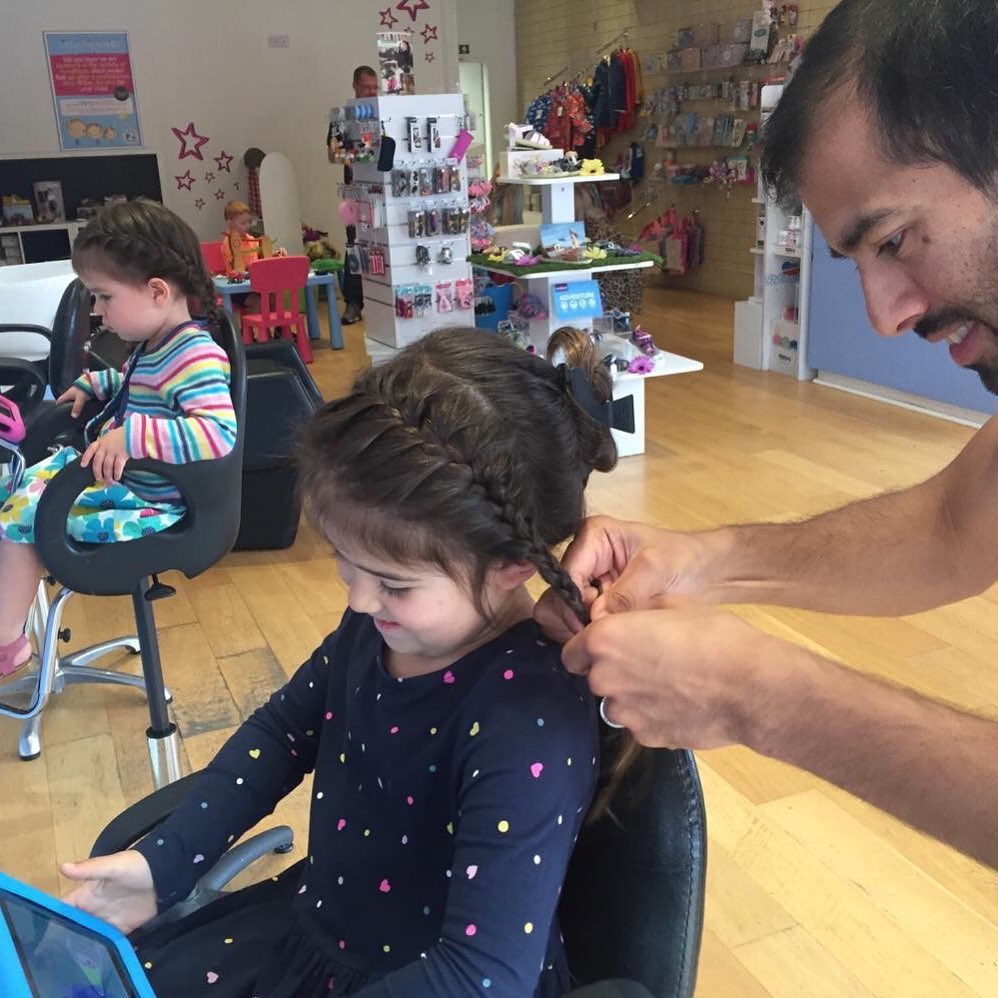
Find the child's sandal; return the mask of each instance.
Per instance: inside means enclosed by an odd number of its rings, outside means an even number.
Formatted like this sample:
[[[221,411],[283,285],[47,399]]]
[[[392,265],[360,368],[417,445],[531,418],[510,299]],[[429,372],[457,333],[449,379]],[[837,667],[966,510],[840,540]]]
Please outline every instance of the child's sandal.
[[[0,646],[0,678],[5,678],[13,675],[29,662],[31,658],[31,646],[26,636],[22,634],[14,641],[5,646]]]

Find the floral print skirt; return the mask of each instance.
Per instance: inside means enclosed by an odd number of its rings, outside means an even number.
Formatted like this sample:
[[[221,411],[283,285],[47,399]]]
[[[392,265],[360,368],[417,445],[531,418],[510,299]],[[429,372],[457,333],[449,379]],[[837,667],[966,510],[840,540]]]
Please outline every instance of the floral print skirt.
[[[164,530],[181,520],[185,513],[184,505],[155,503],[142,498],[118,481],[110,485],[96,483],[83,491],[71,509],[67,522],[67,533],[75,540],[88,543],[105,543],[129,540]],[[74,448],[64,447],[27,469],[18,487],[12,492],[10,478],[0,484],[0,542],[34,543],[34,520],[38,501],[48,482],[68,464],[80,455]]]

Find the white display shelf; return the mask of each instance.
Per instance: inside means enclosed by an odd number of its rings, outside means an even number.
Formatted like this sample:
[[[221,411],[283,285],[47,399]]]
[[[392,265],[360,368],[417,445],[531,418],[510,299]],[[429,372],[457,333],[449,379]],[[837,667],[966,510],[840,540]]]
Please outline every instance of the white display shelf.
[[[555,285],[590,280],[596,275],[610,271],[650,268],[653,260],[600,266],[575,266],[529,274],[518,275],[499,265],[473,264],[477,268],[531,282],[535,288],[542,281],[537,293],[546,306],[547,317],[530,320],[530,340],[540,356],[545,356],[547,342],[552,332],[566,322],[555,315],[553,289]],[[615,398],[632,396],[633,401],[635,433],[626,433],[613,429],[612,434],[620,457],[643,454],[645,447],[645,382],[648,378],[699,371],[703,366],[699,361],[660,351],[654,356],[654,370],[645,375],[625,373],[614,376]],[[575,220],[575,201],[573,187],[575,183],[618,180],[619,174],[600,174],[549,178],[500,178],[500,182],[542,187],[542,224],[568,223]],[[506,234],[514,240],[536,244],[540,232],[532,226],[507,227]],[[592,319],[578,319],[571,324],[591,329]],[[497,229],[497,236],[503,232]]]
[[[777,371],[802,380],[811,380],[815,373],[807,364],[807,319],[809,303],[811,250],[813,239],[813,222],[805,207],[793,212],[770,198],[760,181],[753,203],[760,206],[758,213],[763,224],[763,243],[749,248],[748,252],[754,257],[754,294],[749,300],[736,303],[733,353],[736,362],[757,369]],[[767,85],[762,88],[761,121],[763,126],[782,95],[782,85]],[[787,230],[799,226],[800,249],[788,249],[785,244]],[[799,262],[799,274],[789,278],[781,272],[787,260]]]
[[[498,178],[498,183],[523,185],[528,186],[551,186],[555,185],[618,180],[621,175],[614,173],[606,173],[602,174],[577,174],[549,177],[521,177],[503,176]]]
[[[568,267],[557,270],[547,270],[535,273],[518,274],[497,264],[491,265],[476,263],[471,264],[476,268],[524,280],[550,279],[574,275],[589,279],[593,273],[601,273],[613,271],[648,268],[655,264],[649,260],[632,263],[625,263],[602,266],[586,266]]]
[[[645,383],[648,379],[696,372],[703,369],[703,364],[697,360],[659,350],[653,357],[654,369],[645,375],[627,372],[615,373],[613,380],[613,393],[615,400],[632,396],[634,410],[635,430],[634,434],[621,432],[615,429],[611,431],[620,457],[634,456],[643,453],[645,448]]]

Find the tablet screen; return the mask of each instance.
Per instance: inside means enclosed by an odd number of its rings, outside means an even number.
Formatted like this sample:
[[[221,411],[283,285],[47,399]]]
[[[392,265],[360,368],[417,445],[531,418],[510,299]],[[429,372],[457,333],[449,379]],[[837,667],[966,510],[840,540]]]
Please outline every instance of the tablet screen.
[[[0,932],[8,931],[14,943],[29,989],[39,998],[137,998],[137,994],[130,981],[114,945],[96,932],[25,899],[0,890]]]

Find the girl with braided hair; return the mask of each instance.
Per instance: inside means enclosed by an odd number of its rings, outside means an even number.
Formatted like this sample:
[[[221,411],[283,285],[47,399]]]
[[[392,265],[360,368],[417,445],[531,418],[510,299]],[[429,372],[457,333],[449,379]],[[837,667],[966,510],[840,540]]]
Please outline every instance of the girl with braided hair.
[[[580,596],[552,553],[584,517],[584,487],[592,470],[609,471],[617,458],[610,432],[585,410],[602,401],[594,382],[476,329],[446,329],[429,334],[384,364],[362,373],[349,394],[324,406],[306,429],[301,446],[300,479],[312,517],[331,542],[350,606],[339,625],[283,688],[248,719],[201,774],[185,803],[132,850],[61,867],[79,885],[68,900],[131,931],[188,894],[200,873],[312,772],[308,857],[279,876],[220,899],[186,919],[132,936],[158,996],[363,996],[367,998],[554,998],[570,988],[555,910],[570,853],[595,789],[598,759],[594,705],[584,683],[571,679],[535,624],[525,583],[536,571],[583,614]]]
[[[236,423],[229,387],[229,358],[191,313],[195,301],[214,313],[214,294],[194,232],[172,212],[151,201],[134,201],[104,208],[78,235],[73,248],[73,268],[95,298],[95,308],[106,326],[135,348],[122,371],[85,372],[57,401],[70,404],[75,418],[93,397],[105,403],[99,415],[87,424],[81,465],[93,469],[95,484],[80,494],[67,521],[68,534],[78,541],[93,543],[124,541],[166,529],[185,516],[181,495],[160,476],[125,469],[131,458],[149,458],[176,464],[224,456],[234,447]],[[0,483],[0,679],[10,675],[30,661],[31,647],[22,630],[43,569],[34,551],[34,519],[38,501],[48,482],[67,464],[81,455],[66,446],[27,470],[16,490],[12,482]]]

